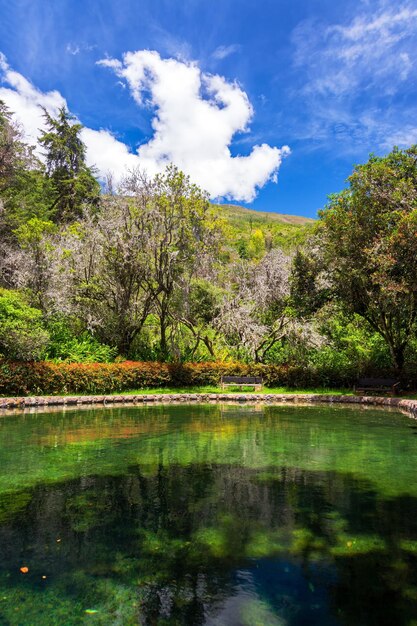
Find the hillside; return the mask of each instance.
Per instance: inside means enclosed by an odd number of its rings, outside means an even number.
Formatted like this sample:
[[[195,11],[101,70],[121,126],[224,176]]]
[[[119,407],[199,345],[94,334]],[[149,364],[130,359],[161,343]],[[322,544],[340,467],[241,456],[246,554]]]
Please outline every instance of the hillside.
[[[230,222],[246,222],[267,224],[272,223],[290,224],[291,225],[302,226],[315,223],[314,219],[301,216],[290,215],[271,212],[264,212],[246,208],[242,206],[227,204],[218,204],[216,205]]]
[[[226,219],[230,226],[229,238],[233,245],[238,251],[240,256],[244,258],[261,258],[265,252],[273,247],[278,247],[290,252],[303,243],[310,232],[315,220],[306,217],[267,212],[257,211],[236,205],[224,204],[217,204],[216,207],[221,215]]]

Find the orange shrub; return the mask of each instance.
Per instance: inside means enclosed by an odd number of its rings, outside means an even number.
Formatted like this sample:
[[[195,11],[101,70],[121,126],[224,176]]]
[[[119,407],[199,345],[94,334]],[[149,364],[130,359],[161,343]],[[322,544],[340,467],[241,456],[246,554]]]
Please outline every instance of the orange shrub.
[[[338,376],[334,373],[302,366],[245,364],[219,362],[178,364],[153,362],[135,362],[84,364],[73,364],[45,362],[12,362],[4,360],[0,362],[0,395],[21,396],[43,394],[55,395],[66,394],[104,394],[142,388],[199,386],[206,385],[218,385],[222,374],[233,375],[257,375],[263,377],[265,384],[272,386],[304,387],[325,385],[330,386],[347,386],[353,381],[351,376]]]

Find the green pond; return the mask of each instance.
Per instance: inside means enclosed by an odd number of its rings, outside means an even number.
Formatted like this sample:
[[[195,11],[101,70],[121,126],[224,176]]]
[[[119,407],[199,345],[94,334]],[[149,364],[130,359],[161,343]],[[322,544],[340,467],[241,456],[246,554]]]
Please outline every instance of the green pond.
[[[417,626],[417,422],[397,411],[342,406],[256,406],[230,405],[163,405],[13,414],[0,416],[0,624],[15,626],[129,625],[322,626]]]

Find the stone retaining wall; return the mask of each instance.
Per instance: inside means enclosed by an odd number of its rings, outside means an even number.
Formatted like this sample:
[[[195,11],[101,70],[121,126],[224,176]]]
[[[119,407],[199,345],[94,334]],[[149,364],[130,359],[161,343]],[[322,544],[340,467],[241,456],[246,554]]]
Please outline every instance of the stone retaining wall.
[[[0,410],[29,408],[34,407],[80,406],[91,405],[140,404],[156,402],[161,403],[179,403],[244,402],[256,403],[261,402],[269,404],[284,403],[338,403],[383,406],[395,408],[404,411],[417,418],[417,400],[410,400],[394,397],[306,394],[258,394],[254,393],[248,394],[237,393],[197,394],[159,394],[125,395],[71,396],[49,396],[0,398]]]

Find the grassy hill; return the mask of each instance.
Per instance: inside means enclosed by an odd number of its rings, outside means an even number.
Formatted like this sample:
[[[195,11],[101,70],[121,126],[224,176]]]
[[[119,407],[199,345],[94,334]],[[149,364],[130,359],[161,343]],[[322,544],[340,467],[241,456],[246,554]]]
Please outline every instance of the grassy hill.
[[[230,223],[230,239],[240,256],[247,258],[261,258],[265,251],[273,247],[279,247],[289,252],[293,250],[305,240],[315,223],[313,219],[305,217],[268,212],[257,211],[236,205],[225,204],[217,205],[219,212]]]
[[[221,204],[216,205],[230,222],[247,222],[267,224],[269,223],[273,224],[277,223],[294,225],[298,226],[302,226],[315,223],[314,219],[301,216],[290,215],[271,212],[264,212],[246,208],[238,205]]]

